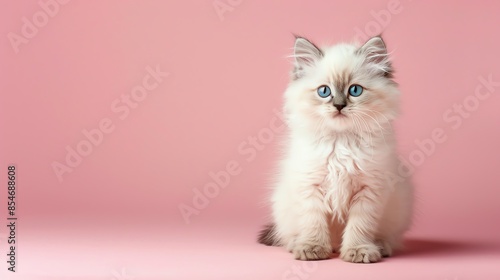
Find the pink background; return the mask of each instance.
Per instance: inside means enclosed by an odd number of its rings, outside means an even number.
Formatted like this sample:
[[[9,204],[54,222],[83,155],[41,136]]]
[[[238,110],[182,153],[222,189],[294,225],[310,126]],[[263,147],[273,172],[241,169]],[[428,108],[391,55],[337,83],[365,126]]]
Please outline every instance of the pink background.
[[[373,279],[500,279],[500,216],[500,172],[499,125],[500,85],[493,86],[488,97],[475,103],[474,92],[489,93],[480,83],[480,76],[500,82],[499,1],[389,1],[211,1],[74,1],[59,6],[59,11],[15,50],[7,35],[12,32],[22,36],[23,16],[33,23],[33,16],[43,10],[37,1],[5,1],[0,10],[0,93],[1,168],[0,225],[0,274],[2,279],[307,279],[357,279],[367,276]],[[415,224],[408,236],[408,250],[378,264],[364,265],[345,263],[337,258],[313,263],[297,262],[282,248],[260,246],[254,240],[270,209],[264,203],[277,155],[280,131],[269,130],[288,80],[293,33],[306,36],[320,45],[353,40],[359,29],[372,35],[382,31],[392,55],[402,93],[402,115],[396,126],[402,157],[422,155],[415,141],[431,137],[434,129],[442,129],[447,136],[415,168],[414,179],[418,193]],[[6,272],[6,176],[8,164],[18,166],[18,273]],[[72,172],[63,174],[61,183],[52,168],[53,161],[64,163],[68,145],[73,148],[86,139],[81,130],[93,130],[107,117],[115,127]],[[240,173],[230,177],[230,182],[186,223],[179,210],[179,204],[193,205],[194,192],[214,181],[209,173],[225,170],[228,162],[238,163]],[[142,83],[149,67],[171,73],[122,120],[110,107]],[[470,110],[464,118],[450,109],[466,100]],[[229,10],[219,15],[213,6],[228,3]],[[260,150],[252,147],[248,138],[256,136]],[[295,274],[295,265],[305,273]]]

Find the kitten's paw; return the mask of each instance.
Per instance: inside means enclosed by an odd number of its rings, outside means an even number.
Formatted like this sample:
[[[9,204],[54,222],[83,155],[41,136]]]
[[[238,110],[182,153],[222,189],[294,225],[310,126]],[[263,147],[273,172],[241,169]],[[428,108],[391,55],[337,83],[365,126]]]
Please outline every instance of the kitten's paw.
[[[342,248],[341,251],[340,258],[347,262],[360,263],[372,263],[380,261],[382,257],[379,247],[373,244],[363,244],[358,246]]]
[[[382,256],[385,257],[389,257],[391,256],[393,252],[392,247],[387,241],[383,240],[378,240],[376,243],[378,246]]]
[[[310,245],[296,245],[292,250],[293,256],[294,254],[295,259],[300,260],[319,260],[326,259],[330,258],[332,252],[332,248],[330,246]]]

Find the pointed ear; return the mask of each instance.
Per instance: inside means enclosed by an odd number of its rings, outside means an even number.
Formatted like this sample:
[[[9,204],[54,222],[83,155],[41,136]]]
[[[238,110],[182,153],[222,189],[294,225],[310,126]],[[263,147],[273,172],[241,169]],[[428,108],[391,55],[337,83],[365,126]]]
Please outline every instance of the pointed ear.
[[[376,36],[371,38],[362,46],[358,50],[358,52],[366,57],[366,63],[370,63],[374,65],[378,69],[384,72],[386,76],[391,74],[393,70],[388,55],[386,46],[381,36]]]
[[[323,57],[323,53],[318,47],[308,40],[302,37],[296,37],[294,48],[294,52],[293,56],[295,59],[293,75],[293,79],[298,79],[304,75],[304,69],[312,66],[319,60]]]

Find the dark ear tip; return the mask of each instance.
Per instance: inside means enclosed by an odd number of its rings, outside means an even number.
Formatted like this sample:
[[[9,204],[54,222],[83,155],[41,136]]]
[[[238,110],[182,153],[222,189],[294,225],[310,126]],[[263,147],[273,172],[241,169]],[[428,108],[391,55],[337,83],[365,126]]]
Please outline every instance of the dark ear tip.
[[[384,44],[385,46],[385,41],[383,37],[382,38],[382,34],[380,34],[376,37],[379,38]]]
[[[381,34],[374,36],[368,39],[365,43],[365,44],[371,41],[378,39],[384,48],[388,47],[387,46],[382,36],[382,34]]]
[[[308,41],[309,40],[304,37],[293,33],[293,34],[295,41],[302,40]]]
[[[382,41],[383,43],[384,41],[384,40],[381,34],[374,36],[369,39],[369,40],[378,39]]]

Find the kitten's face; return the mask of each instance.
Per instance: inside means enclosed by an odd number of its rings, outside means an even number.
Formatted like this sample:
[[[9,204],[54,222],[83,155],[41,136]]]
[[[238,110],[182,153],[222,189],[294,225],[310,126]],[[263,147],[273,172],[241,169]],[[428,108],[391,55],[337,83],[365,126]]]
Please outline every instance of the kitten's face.
[[[295,46],[295,55],[296,62],[292,81],[285,95],[286,101],[285,108],[289,115],[291,122],[302,126],[306,126],[315,130],[342,131],[377,131],[381,125],[394,119],[397,113],[398,99],[399,92],[396,85],[391,79],[391,66],[387,56],[385,45],[380,37],[374,37],[361,47],[350,45],[337,45],[327,49],[320,49],[305,39],[297,38]]]

